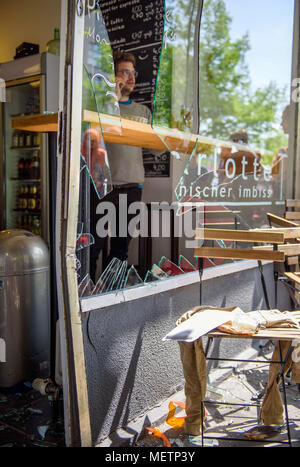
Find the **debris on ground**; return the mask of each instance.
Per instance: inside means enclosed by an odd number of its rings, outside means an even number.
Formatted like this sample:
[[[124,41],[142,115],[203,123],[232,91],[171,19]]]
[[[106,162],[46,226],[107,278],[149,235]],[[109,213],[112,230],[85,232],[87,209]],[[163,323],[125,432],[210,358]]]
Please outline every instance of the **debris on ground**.
[[[22,383],[15,387],[7,389],[2,387],[0,390],[0,447],[65,447],[65,441],[63,409],[62,396],[54,403],[48,399],[47,395],[42,395],[31,387],[30,383]]]

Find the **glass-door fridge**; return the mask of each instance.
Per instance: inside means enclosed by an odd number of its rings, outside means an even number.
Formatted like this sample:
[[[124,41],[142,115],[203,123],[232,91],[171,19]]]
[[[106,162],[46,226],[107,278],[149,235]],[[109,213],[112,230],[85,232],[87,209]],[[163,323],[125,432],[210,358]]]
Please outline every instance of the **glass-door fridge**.
[[[51,189],[51,181],[54,177],[54,172],[52,168],[54,165],[55,153],[50,154],[49,136],[46,134],[14,129],[12,127],[12,119],[19,117],[58,111],[58,104],[59,56],[45,53],[19,59],[0,65],[0,77],[5,80],[6,88],[6,101],[1,104],[0,128],[1,144],[0,152],[1,158],[1,195],[0,202],[1,212],[0,229],[24,229],[42,237],[49,245],[51,215],[50,211]]]

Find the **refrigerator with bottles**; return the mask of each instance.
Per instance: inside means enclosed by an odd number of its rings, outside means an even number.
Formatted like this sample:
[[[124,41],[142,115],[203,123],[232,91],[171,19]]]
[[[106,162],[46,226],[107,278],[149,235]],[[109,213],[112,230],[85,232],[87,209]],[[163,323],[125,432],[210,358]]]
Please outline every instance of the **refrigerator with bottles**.
[[[0,208],[0,229],[24,229],[42,237],[49,246],[51,233],[51,201],[53,188],[50,183],[55,182],[55,149],[53,144],[49,144],[50,135],[46,134],[20,130],[13,130],[12,125],[12,118],[54,112],[58,112],[59,56],[47,53],[43,53],[16,59],[10,62],[0,64],[0,78],[5,81],[6,92],[5,101],[1,103],[0,120],[0,181],[1,185]]]

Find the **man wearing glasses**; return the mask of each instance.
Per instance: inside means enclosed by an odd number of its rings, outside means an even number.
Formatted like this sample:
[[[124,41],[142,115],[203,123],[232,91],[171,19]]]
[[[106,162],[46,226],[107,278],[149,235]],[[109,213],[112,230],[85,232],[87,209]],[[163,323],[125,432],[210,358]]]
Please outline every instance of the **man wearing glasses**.
[[[127,236],[124,236],[124,232],[119,232],[119,228],[120,210],[123,214],[124,208],[128,214],[128,207],[131,203],[141,201],[144,178],[144,172],[142,148],[131,146],[106,143],[106,147],[107,151],[113,186],[113,190],[102,200],[114,204],[116,211],[116,237],[112,236],[110,240],[110,253],[104,264],[104,269],[114,257],[123,261],[127,260],[129,244],[132,237],[131,237],[127,230]],[[129,98],[135,87],[137,74],[135,67],[136,62],[135,57],[131,53],[121,52],[117,51],[114,55],[114,61],[116,80],[116,93],[119,101],[120,115],[124,118],[132,119],[144,123],[151,124],[151,110],[146,106],[135,102]],[[106,238],[100,238],[97,223],[101,216],[96,214],[96,210],[99,200],[91,191],[91,232],[95,239],[95,244],[90,247],[90,276],[94,283],[97,281],[96,274],[98,256],[100,252],[105,247]],[[127,215],[127,226],[130,220],[134,215]]]

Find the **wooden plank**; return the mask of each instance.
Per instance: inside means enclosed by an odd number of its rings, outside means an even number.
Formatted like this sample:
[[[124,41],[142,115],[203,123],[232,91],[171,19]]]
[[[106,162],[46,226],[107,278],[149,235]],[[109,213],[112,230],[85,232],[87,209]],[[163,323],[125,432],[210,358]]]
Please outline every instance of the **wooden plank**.
[[[286,207],[289,208],[300,208],[300,200],[298,199],[286,199],[285,202]]]
[[[290,211],[286,211],[285,214],[285,218],[289,220],[300,220],[300,212]]]
[[[250,229],[249,232],[251,231],[270,232],[274,232],[283,233],[284,235],[284,240],[293,239],[300,237],[300,227],[296,228],[295,227],[287,228],[278,228],[272,227],[269,229]]]
[[[293,256],[291,257],[287,257],[287,263],[289,266],[294,265],[298,265],[299,263],[299,257],[297,256]]]
[[[300,284],[300,276],[298,272],[298,274],[291,272],[285,272],[284,275],[286,276],[290,279],[294,281],[298,284]]]
[[[214,240],[225,240],[232,241],[249,242],[253,242],[274,243],[279,244],[284,242],[284,237],[283,233],[277,231],[273,232],[271,229],[267,232],[261,232],[259,229],[255,230],[240,230],[218,229],[196,229],[195,235],[195,239]]]
[[[279,251],[252,250],[242,249],[221,248],[205,247],[198,247],[194,249],[194,257],[216,258],[227,259],[245,259],[250,260],[273,261],[284,262],[284,253]]]
[[[284,252],[285,256],[295,256],[300,255],[300,244],[284,244],[282,245],[278,245],[278,251],[280,251]],[[264,250],[273,250],[273,249],[272,245],[264,245],[262,246],[253,246],[252,249],[255,250],[259,249]]]
[[[271,213],[267,213],[267,216],[270,222],[283,227],[298,227],[299,224],[295,223],[288,220],[279,216],[277,216]]]

